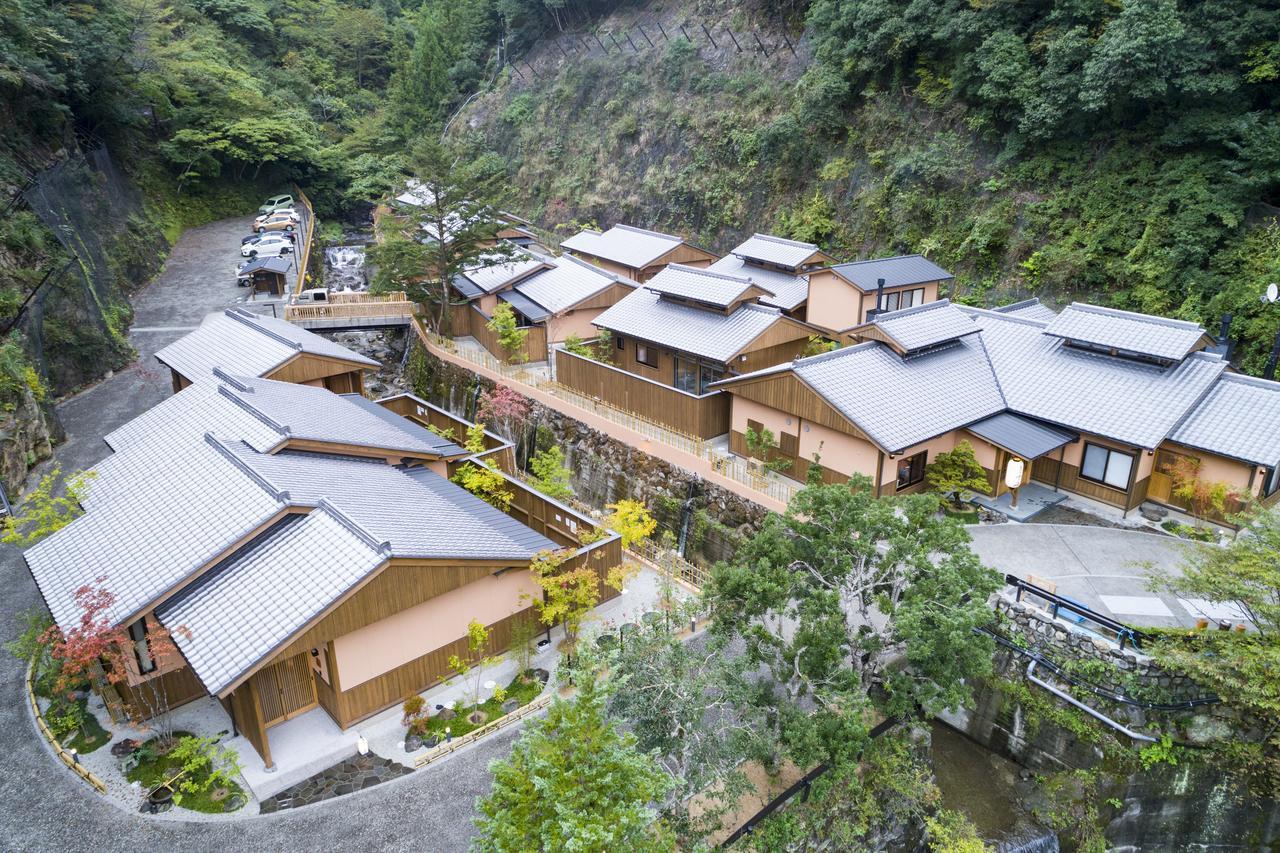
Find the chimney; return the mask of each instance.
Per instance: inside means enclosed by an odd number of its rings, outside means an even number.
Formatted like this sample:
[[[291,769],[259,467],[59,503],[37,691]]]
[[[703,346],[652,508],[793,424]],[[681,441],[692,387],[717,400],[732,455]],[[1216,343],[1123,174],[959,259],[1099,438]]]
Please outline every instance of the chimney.
[[[881,313],[883,304],[883,293],[885,285],[885,281],[882,277],[877,280],[877,286],[875,308],[868,319],[871,319]]]
[[[1229,342],[1230,328],[1233,318],[1233,314],[1225,313],[1222,318],[1219,335],[1216,341],[1220,344],[1226,344]]]
[[[1278,357],[1280,359],[1280,333],[1278,333],[1270,355],[1266,363],[1263,375],[1264,379],[1273,380]]]

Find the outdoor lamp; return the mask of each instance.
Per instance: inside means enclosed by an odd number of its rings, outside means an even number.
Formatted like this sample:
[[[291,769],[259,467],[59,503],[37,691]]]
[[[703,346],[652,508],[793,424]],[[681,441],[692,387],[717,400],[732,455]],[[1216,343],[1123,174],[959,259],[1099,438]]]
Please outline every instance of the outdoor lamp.
[[[367,739],[362,735],[358,734],[357,741],[357,750],[360,755],[366,755],[369,750],[369,745]]]
[[[1007,463],[1005,475],[1005,486],[1011,490],[1011,508],[1016,508],[1018,500],[1018,490],[1021,485],[1025,469],[1025,462],[1019,458],[1013,457]]]

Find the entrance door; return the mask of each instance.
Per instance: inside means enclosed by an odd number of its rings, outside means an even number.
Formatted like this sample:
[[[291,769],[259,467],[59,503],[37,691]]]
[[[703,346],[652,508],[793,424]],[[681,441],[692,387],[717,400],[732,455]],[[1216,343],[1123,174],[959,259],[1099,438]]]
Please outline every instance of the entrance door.
[[[1186,500],[1178,497],[1173,493],[1175,486],[1175,478],[1180,468],[1184,472],[1193,469],[1195,464],[1192,457],[1166,450],[1156,450],[1153,469],[1149,479],[1147,497],[1158,502],[1187,509],[1188,504]]]
[[[263,725],[267,727],[285,721],[317,706],[317,699],[314,679],[307,656],[305,652],[268,667],[253,676],[263,713]]]

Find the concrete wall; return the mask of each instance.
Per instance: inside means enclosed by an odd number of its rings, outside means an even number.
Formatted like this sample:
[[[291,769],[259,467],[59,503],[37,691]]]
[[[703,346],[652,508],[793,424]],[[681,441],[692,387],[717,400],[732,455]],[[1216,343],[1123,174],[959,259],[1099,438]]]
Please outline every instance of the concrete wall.
[[[474,619],[488,626],[529,606],[521,597],[537,594],[538,588],[526,569],[482,579],[434,598],[334,640],[337,671],[343,689],[347,690],[441,647],[466,634],[468,623]]]

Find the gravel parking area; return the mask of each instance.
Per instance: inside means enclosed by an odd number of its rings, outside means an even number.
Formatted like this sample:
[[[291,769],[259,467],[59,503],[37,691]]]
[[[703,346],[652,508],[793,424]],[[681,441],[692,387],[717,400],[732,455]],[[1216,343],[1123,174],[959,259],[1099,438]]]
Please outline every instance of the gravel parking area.
[[[0,650],[0,752],[6,759],[0,778],[0,849],[19,851],[130,851],[169,849],[192,851],[376,850],[392,847],[451,851],[468,849],[475,798],[489,790],[488,761],[506,754],[520,730],[518,726],[487,737],[472,747],[405,777],[318,806],[236,822],[200,823],[153,819],[120,810],[61,765],[38,732],[26,704],[23,666],[12,656]],[[215,223],[184,232],[161,275],[135,299],[136,321],[131,337],[141,356],[138,363],[57,406],[69,436],[54,456],[68,472],[90,465],[107,455],[102,436],[170,394],[169,373],[153,360],[155,351],[197,325],[204,314],[235,303],[246,295],[233,281],[240,237],[248,232],[249,216]],[[19,614],[42,603],[17,549],[0,545],[0,580],[6,593],[0,600],[0,638],[9,639],[19,633]]]

